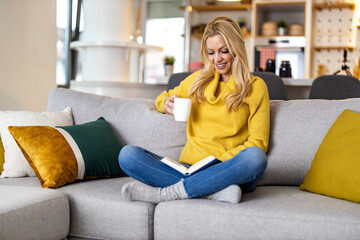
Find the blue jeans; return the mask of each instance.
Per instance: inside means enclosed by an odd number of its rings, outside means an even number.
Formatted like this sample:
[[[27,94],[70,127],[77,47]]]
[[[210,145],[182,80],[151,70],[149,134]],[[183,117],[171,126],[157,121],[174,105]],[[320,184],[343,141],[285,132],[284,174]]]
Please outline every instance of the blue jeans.
[[[184,175],[160,161],[162,157],[147,150],[136,146],[127,145],[120,150],[119,159],[120,166],[127,175],[146,184],[157,187],[167,187],[183,180],[186,192],[190,198],[194,198],[208,195],[221,190],[233,184],[241,185],[243,193],[254,191],[258,180],[264,172],[267,165],[267,158],[263,150],[257,147],[246,148],[229,160],[215,164],[199,172],[192,175]]]

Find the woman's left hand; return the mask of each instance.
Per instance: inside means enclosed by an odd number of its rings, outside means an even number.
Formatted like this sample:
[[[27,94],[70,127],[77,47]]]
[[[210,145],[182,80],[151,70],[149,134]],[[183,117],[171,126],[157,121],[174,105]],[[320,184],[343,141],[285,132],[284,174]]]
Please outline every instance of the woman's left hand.
[[[173,111],[174,105],[174,99],[179,97],[176,95],[172,95],[174,96],[167,97],[165,100],[164,108],[165,112],[166,113],[170,115],[174,115]]]

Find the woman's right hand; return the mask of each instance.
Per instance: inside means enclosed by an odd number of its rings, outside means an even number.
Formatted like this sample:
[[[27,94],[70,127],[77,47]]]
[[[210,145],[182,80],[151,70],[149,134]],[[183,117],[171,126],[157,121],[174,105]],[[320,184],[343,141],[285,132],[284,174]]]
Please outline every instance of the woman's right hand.
[[[165,100],[164,108],[165,112],[166,113],[172,115],[174,115],[173,111],[174,105],[174,99],[179,97],[176,95],[172,95],[174,96],[167,97]]]

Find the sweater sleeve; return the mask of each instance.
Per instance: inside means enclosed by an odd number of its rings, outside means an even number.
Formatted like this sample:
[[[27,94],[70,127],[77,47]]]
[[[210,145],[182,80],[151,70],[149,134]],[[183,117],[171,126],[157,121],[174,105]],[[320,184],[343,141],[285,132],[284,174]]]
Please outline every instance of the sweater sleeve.
[[[193,82],[198,75],[199,75],[200,71],[199,71],[192,74],[186,78],[181,82],[179,86],[178,86],[173,89],[168,90],[170,91],[165,91],[160,94],[155,100],[155,105],[157,110],[162,113],[165,113],[164,107],[165,103],[165,99],[170,96],[176,95],[181,98],[188,98],[189,96],[189,90]]]
[[[256,76],[252,83],[252,87],[250,95],[246,100],[245,98],[245,103],[249,106],[248,129],[249,135],[248,139],[241,145],[227,151],[221,156],[220,160],[224,161],[229,159],[235,156],[242,150],[249,147],[256,146],[260,148],[265,152],[267,151],[269,139],[270,127],[270,106],[268,92],[265,82],[261,79]]]

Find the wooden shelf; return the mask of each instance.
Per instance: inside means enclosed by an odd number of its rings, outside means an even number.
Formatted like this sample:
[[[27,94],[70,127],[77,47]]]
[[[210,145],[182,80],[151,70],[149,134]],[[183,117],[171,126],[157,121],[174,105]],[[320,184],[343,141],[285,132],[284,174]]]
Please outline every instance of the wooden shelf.
[[[351,51],[355,48],[352,46],[318,46],[320,47],[315,47],[313,48],[317,51],[324,50],[341,50],[346,49],[350,51]]]
[[[298,9],[299,6],[303,6],[306,4],[307,0],[293,0],[289,1],[277,0],[268,1],[270,0],[266,1],[261,1],[257,3],[257,6],[264,7],[268,10],[273,10],[271,11],[279,10],[283,11],[288,9],[293,10]]]
[[[244,10],[248,10],[252,8],[252,5],[250,4],[225,4],[223,5],[196,5],[192,6],[192,10],[201,11],[229,11]],[[184,8],[186,7],[181,7],[182,10],[186,9]]]
[[[203,35],[202,33],[191,33],[191,36],[197,38],[201,39]]]
[[[355,3],[344,3],[340,4],[336,4],[332,5],[324,4],[320,4],[314,5],[315,7],[315,9],[319,10],[333,8],[347,8],[354,9],[355,5]]]
[[[191,35],[192,37],[201,39],[203,35],[202,33],[191,33]],[[248,33],[243,33],[243,37],[250,37],[251,36],[251,32],[246,32]]]
[[[284,37],[288,37],[286,38],[291,37],[305,37],[305,35],[268,35],[266,36],[262,35],[258,35],[254,37],[257,38],[269,38]]]

